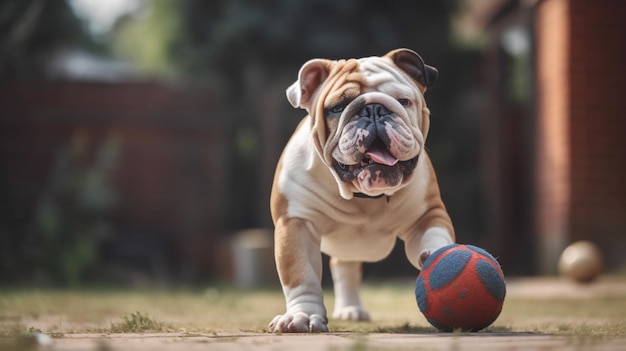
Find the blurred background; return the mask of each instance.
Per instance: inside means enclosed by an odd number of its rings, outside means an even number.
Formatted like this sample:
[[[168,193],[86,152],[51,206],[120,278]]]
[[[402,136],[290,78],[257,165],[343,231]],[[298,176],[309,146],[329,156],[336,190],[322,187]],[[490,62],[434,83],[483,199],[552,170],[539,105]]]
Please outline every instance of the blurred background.
[[[568,243],[585,238],[601,246],[607,272],[625,271],[626,263],[626,120],[626,20],[626,3],[620,0],[444,0],[440,1],[278,0],[259,1],[245,0],[3,0],[0,4],[0,285],[59,286],[117,285],[123,286],[196,284],[231,282],[244,286],[277,281],[273,263],[269,196],[274,169],[282,148],[305,111],[293,109],[285,99],[284,89],[296,79],[299,67],[310,58],[342,58],[381,55],[400,46],[413,49],[441,72],[437,84],[425,94],[431,111],[431,130],[427,143],[438,176],[443,198],[455,224],[458,242],[480,245],[497,256],[507,275],[555,274],[557,258]],[[416,272],[404,256],[401,242],[387,260],[365,265],[365,278],[415,277]]]

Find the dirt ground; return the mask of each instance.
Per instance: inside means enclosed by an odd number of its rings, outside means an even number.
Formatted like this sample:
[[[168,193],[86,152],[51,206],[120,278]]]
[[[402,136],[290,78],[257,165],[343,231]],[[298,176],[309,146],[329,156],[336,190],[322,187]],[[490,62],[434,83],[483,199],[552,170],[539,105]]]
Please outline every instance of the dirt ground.
[[[280,291],[240,291],[214,287],[201,291],[144,291],[136,292],[114,291],[104,292],[78,291],[0,291],[0,350],[92,350],[96,351],[121,350],[332,350],[607,350],[626,350],[626,277],[602,277],[596,284],[580,285],[556,278],[511,279],[507,283],[507,298],[501,315],[491,327],[479,333],[440,333],[430,326],[417,310],[409,282],[396,282],[384,285],[365,285],[363,299],[372,312],[374,321],[369,323],[330,321],[331,334],[273,334],[265,332],[266,324],[272,315],[281,312],[283,302]],[[332,294],[328,293],[326,304],[332,307]]]

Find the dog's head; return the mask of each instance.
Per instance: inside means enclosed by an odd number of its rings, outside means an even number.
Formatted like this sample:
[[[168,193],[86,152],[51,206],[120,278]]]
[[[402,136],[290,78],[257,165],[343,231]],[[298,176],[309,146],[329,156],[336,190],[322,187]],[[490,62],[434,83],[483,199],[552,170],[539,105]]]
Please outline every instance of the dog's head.
[[[423,148],[429,125],[429,113],[423,95],[427,88],[433,85],[437,76],[437,69],[426,64],[418,54],[408,49],[400,49],[389,52],[385,56],[333,61],[324,59],[309,60],[300,70],[298,80],[287,89],[287,96],[292,106],[306,109],[310,115],[312,136],[317,153],[330,170],[337,181],[341,196],[349,200],[356,192],[370,196],[391,195],[410,181]]]

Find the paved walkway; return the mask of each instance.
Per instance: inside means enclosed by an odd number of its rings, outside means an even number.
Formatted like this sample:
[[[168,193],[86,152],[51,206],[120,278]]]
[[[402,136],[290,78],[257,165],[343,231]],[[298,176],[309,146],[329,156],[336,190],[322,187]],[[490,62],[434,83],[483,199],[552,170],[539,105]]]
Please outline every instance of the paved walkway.
[[[277,335],[271,334],[249,334],[244,333],[223,335],[181,334],[115,334],[111,335],[85,334],[67,335],[63,338],[57,339],[51,349],[72,351],[77,350],[124,350],[143,351],[178,350],[183,351],[206,350],[228,351],[249,350],[259,351],[270,350],[327,351],[410,350],[488,351],[495,350],[557,350],[626,350],[626,337],[593,339],[544,335],[529,333],[480,333],[455,335],[434,333],[424,334],[375,334],[361,335],[349,333]]]

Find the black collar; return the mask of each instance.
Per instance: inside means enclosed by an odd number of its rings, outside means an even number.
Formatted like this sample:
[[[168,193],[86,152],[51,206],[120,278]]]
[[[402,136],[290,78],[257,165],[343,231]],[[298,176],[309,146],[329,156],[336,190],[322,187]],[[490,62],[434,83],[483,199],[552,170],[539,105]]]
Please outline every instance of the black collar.
[[[378,199],[384,197],[386,197],[388,203],[390,200],[390,198],[391,196],[383,194],[382,194],[375,196],[371,196],[363,193],[357,192],[359,193],[353,193],[353,196],[359,198],[374,199]]]

